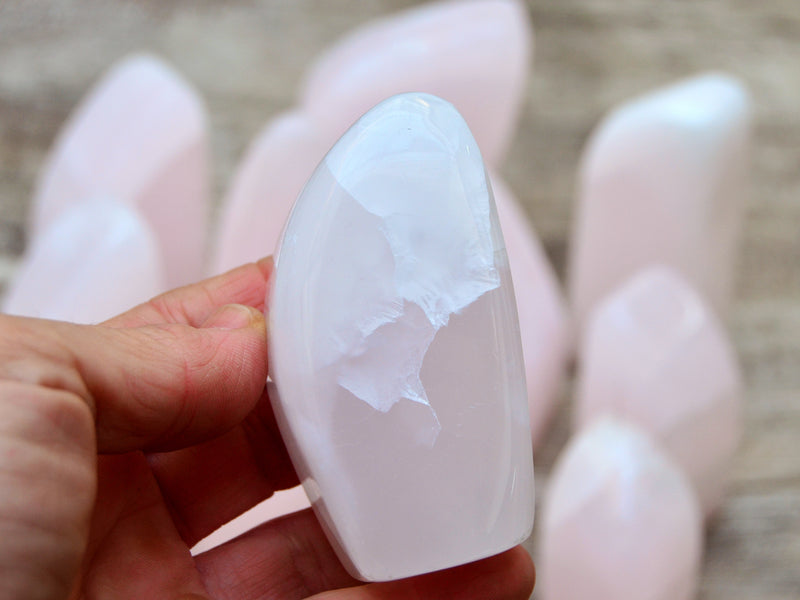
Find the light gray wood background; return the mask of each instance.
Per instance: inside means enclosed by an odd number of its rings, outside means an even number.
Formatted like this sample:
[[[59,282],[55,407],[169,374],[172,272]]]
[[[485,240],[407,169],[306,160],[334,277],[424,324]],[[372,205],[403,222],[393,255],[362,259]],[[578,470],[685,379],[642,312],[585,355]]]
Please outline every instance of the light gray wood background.
[[[730,496],[709,534],[700,597],[707,600],[783,600],[800,597],[800,385],[800,21],[800,3],[795,0],[529,0],[529,7],[536,30],[536,55],[519,130],[504,171],[531,216],[561,276],[570,226],[576,162],[590,129],[612,105],[660,84],[707,69],[723,69],[742,78],[754,93],[756,111],[754,166],[739,273],[736,308],[730,324],[748,384],[745,439],[734,470]],[[255,132],[273,114],[291,105],[305,68],[330,43],[354,26],[418,2],[407,0],[330,1],[312,0],[202,2],[174,1],[107,2],[102,0],[0,1],[0,282],[10,277],[25,243],[24,221],[36,174],[61,124],[91,84],[112,62],[132,51],[146,49],[165,57],[197,87],[207,101],[213,133],[215,195],[218,199],[240,155]],[[540,491],[554,458],[567,438],[567,401],[548,444],[536,461]]]

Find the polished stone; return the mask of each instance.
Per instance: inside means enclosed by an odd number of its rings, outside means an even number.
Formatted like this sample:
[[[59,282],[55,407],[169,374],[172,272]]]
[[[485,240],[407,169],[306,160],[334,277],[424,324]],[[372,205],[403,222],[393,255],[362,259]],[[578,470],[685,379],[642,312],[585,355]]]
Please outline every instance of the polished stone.
[[[366,580],[392,580],[468,562],[508,549],[528,537],[533,519],[533,471],[522,351],[507,258],[480,152],[463,119],[448,102],[426,94],[408,94],[389,99],[368,113],[342,137],[315,172],[293,210],[278,250],[270,309],[271,374],[280,394],[272,400],[289,451],[314,507],[342,561],[356,577]]]
[[[151,227],[161,248],[169,288],[193,282],[201,278],[204,258],[208,208],[207,195],[207,159],[206,120],[201,100],[179,76],[163,63],[149,56],[134,56],[115,66],[88,95],[62,130],[42,172],[33,204],[32,233],[37,236],[65,210],[78,203],[100,197],[111,197],[134,206]]]
[[[581,428],[608,414],[634,422],[660,442],[675,463],[682,467],[695,488],[703,510],[709,515],[721,502],[731,463],[741,436],[742,382],[733,349],[721,324],[697,292],[676,272],[663,267],[644,270],[605,298],[594,314],[581,344],[575,415],[576,428]]]
[[[555,464],[544,502],[538,560],[539,591],[543,600],[688,600],[695,598],[702,551],[702,518],[694,494],[680,469],[639,429],[620,421],[603,418],[572,439]]]
[[[724,74],[705,74],[662,89],[625,104],[613,111],[594,132],[583,157],[570,267],[570,293],[578,324],[584,326],[597,302],[636,271],[651,264],[664,264],[680,271],[723,316],[730,301],[735,256],[746,189],[749,141],[750,101],[742,83]]]
[[[165,286],[162,260],[156,239],[146,222],[128,205],[106,198],[79,202],[67,208],[34,239],[25,256],[3,302],[3,312],[18,315],[63,320],[80,323],[99,323],[157,295]]]

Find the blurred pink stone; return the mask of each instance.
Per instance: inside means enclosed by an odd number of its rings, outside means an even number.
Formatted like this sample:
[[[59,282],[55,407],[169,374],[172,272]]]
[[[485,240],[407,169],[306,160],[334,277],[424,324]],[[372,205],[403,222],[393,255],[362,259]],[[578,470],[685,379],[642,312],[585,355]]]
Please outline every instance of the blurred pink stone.
[[[676,273],[666,268],[651,268],[638,274],[605,299],[593,315],[582,343],[575,415],[576,428],[584,427],[607,414],[633,422],[654,437],[677,464],[683,468],[695,488],[703,511],[708,515],[720,504],[731,462],[741,436],[741,406],[742,386],[735,356],[722,326],[698,294]]]
[[[238,169],[223,204],[221,219],[211,270],[215,274],[261,258],[274,252],[293,204],[316,167],[335,140],[335,136],[325,132],[322,127],[300,112],[291,112],[278,117],[267,125],[252,143]]]
[[[702,517],[695,497],[682,472],[636,427],[611,419],[602,419],[574,437],[556,463],[546,494],[543,511],[543,529],[539,549],[538,567],[542,600],[690,600],[695,595],[702,551]]]
[[[493,176],[491,182],[512,276],[520,325],[527,384],[531,431],[534,451],[542,440],[555,408],[568,356],[570,338],[566,313],[556,277],[538,239],[520,205],[507,185],[497,176]]]
[[[163,266],[156,240],[148,226],[131,207],[107,198],[80,202],[68,207],[33,240],[4,300],[3,311],[11,314],[84,323],[97,323],[116,315],[156,295],[164,288]]]
[[[487,164],[495,166],[501,162],[513,135],[521,105],[532,52],[532,31],[524,3],[514,0],[471,0],[462,2],[446,2],[434,3],[370,23],[350,34],[326,52],[309,73],[302,96],[302,108],[322,122],[335,124],[334,140],[372,106],[392,95],[407,92],[425,92],[437,95],[453,103],[466,120],[476,139]]]
[[[597,302],[629,276],[648,264],[663,264],[675,268],[689,280],[722,316],[730,301],[734,260],[745,193],[749,136],[750,104],[747,92],[739,81],[722,74],[705,74],[659,90],[625,104],[613,111],[594,132],[583,157],[580,175],[580,193],[573,237],[570,270],[570,294],[578,323],[583,328]]]
[[[157,59],[146,56],[135,56],[115,66],[83,101],[62,131],[42,173],[33,206],[32,232],[37,236],[66,209],[90,198],[111,197],[135,206],[149,224],[158,240],[165,265],[167,286],[172,287],[197,280],[202,273],[207,222],[207,159],[205,115],[201,101],[190,87],[175,73]]]

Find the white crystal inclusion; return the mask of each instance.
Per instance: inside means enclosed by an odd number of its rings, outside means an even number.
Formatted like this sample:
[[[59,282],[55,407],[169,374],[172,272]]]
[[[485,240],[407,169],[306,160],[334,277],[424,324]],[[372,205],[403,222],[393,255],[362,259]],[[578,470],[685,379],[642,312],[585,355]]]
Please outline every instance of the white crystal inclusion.
[[[342,560],[353,574],[364,580],[388,580],[440,569],[500,552],[526,538],[532,525],[533,479],[525,386],[518,326],[507,260],[481,155],[463,119],[449,103],[427,94],[406,94],[386,100],[362,117],[329,152],[298,199],[280,245],[271,303],[271,373],[280,394],[272,400],[297,470],[320,498],[313,504]]]

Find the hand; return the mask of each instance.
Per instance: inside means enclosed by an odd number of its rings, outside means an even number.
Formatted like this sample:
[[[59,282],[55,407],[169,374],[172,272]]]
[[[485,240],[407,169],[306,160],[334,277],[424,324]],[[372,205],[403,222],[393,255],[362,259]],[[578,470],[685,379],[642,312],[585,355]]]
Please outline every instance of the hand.
[[[0,315],[0,598],[59,599],[69,598],[198,599],[313,598],[329,600],[452,599],[527,599],[534,584],[533,564],[521,548],[465,566],[405,580],[364,585],[351,578],[340,565],[312,513],[307,510],[271,521],[207,553],[192,558],[189,548],[216,528],[278,491],[298,484],[279,434],[264,387],[267,371],[266,325],[262,313],[271,261],[265,260],[198,284],[170,292],[97,327]]]

